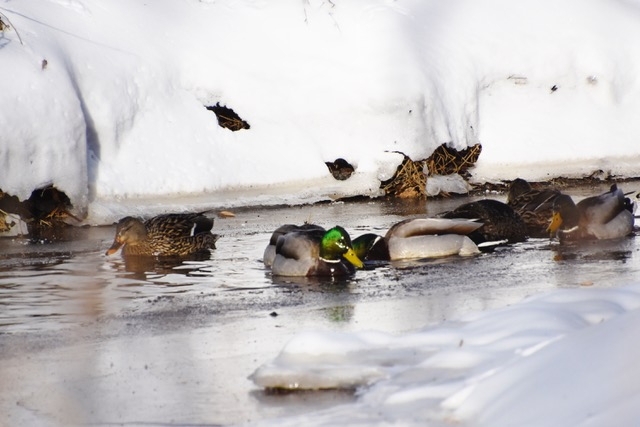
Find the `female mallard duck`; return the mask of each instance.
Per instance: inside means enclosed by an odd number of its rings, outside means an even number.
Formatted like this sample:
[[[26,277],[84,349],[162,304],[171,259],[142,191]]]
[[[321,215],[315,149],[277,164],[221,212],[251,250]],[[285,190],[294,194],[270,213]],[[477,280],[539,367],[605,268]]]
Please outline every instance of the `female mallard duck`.
[[[516,178],[510,185],[508,192],[507,203],[522,219],[526,226],[528,236],[539,238],[548,236],[547,228],[552,216],[552,210],[554,201],[562,194],[559,190],[551,188],[541,189],[533,189],[530,183],[520,178]]]
[[[275,255],[272,265],[272,273],[276,276],[341,276],[354,274],[356,268],[363,268],[363,263],[354,252],[349,234],[340,225],[325,231],[321,229],[299,230],[289,232],[278,237],[275,250]]]
[[[122,246],[122,254],[126,256],[144,256],[177,257],[186,256],[204,252],[215,248],[215,243],[220,236],[210,233],[213,226],[213,219],[204,216],[203,213],[171,214],[160,215],[150,219],[143,223],[140,219],[132,217],[125,217],[118,222],[114,241],[111,247],[107,250],[106,255],[115,254]]]
[[[323,227],[313,224],[305,223],[300,226],[293,224],[286,224],[279,227],[272,233],[269,243],[265,249],[263,256],[263,262],[266,267],[271,267],[276,255],[276,245],[279,237],[285,234],[296,231],[306,231],[317,230],[326,231]]]
[[[426,218],[417,218],[402,221],[391,227],[385,235],[390,260],[440,257],[452,255],[472,255],[480,252],[478,247],[467,235],[479,229],[484,224],[468,219]]]
[[[456,209],[444,213],[438,216],[445,218],[460,218],[475,219],[483,225],[468,235],[476,244],[501,241],[505,240],[509,243],[521,242],[526,240],[527,236],[527,228],[523,220],[511,207],[504,203],[497,200],[487,199],[483,199],[458,206]]]
[[[556,198],[553,204],[553,213],[551,222],[547,230],[551,235],[555,235],[562,241],[568,241],[598,239],[610,239],[623,237],[632,233],[634,224],[633,204],[614,183],[609,191],[597,196],[588,197],[575,204],[569,195],[562,195]]]

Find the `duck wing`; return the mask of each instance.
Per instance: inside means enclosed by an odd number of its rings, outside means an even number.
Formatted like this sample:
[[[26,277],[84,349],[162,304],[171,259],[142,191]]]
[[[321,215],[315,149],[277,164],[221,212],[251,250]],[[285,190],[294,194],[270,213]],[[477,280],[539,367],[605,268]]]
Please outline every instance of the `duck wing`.
[[[302,225],[289,224],[285,224],[277,228],[271,235],[269,245],[276,245],[278,238],[283,235],[291,232],[320,230],[324,232],[325,230],[324,228],[318,225],[306,223]]]
[[[463,204],[451,211],[443,213],[442,217],[447,218],[462,218],[475,219],[484,225],[475,232],[468,234],[476,244],[488,241],[496,241],[505,239],[513,243],[526,240],[527,232],[525,223],[512,207],[500,201],[491,199],[483,199],[476,201]]]
[[[558,196],[562,194],[560,191],[553,189],[546,189],[535,193],[527,202],[522,205],[520,209],[524,211],[533,211],[537,212],[552,209],[553,203]]]
[[[623,211],[628,211],[624,193],[614,184],[608,192],[599,195],[586,198],[577,203],[577,207],[580,212],[582,224],[606,224],[612,221]]]
[[[472,219],[432,218],[416,218],[414,219],[408,219],[400,222],[391,227],[385,235],[385,239],[388,240],[392,237],[397,237],[404,238],[423,235],[456,234],[466,235],[480,228],[483,224]]]
[[[293,224],[285,224],[277,228],[271,235],[269,243],[266,247],[263,254],[263,263],[268,267],[272,267],[276,254],[276,246],[279,238],[282,236],[292,232],[320,230],[324,233],[325,229],[318,225],[306,223],[300,226]]]
[[[145,225],[149,240],[174,240],[196,235],[197,234],[208,232],[213,228],[213,219],[205,216],[201,213],[189,213],[185,214],[166,214],[157,216],[146,221]]]
[[[276,255],[280,255],[288,259],[302,260],[303,259],[317,259],[320,255],[320,244],[325,230],[315,229],[314,230],[298,231],[291,232],[281,235],[278,239],[276,245]]]

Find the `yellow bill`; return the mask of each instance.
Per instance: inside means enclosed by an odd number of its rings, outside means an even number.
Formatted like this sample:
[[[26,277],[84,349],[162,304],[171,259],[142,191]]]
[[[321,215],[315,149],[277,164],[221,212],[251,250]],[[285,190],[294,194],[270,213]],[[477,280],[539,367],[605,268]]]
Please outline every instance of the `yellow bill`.
[[[349,248],[348,251],[342,256],[346,259],[357,268],[363,268],[364,266],[363,262],[360,260],[356,254],[353,249]]]

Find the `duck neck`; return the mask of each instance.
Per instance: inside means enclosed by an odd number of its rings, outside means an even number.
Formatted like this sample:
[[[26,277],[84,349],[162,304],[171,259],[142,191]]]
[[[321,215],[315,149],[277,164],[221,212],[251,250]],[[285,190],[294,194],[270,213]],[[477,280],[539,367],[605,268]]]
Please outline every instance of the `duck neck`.
[[[579,225],[580,219],[580,214],[578,208],[574,205],[572,206],[568,206],[565,211],[561,213],[563,220],[563,229],[571,229]]]

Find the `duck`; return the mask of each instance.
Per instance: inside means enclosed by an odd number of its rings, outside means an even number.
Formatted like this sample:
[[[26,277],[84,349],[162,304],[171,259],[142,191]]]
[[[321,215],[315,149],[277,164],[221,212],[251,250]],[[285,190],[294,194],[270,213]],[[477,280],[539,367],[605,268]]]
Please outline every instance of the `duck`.
[[[323,230],[322,228],[300,229],[282,234],[277,238],[274,257],[271,269],[273,276],[349,276],[354,274],[356,268],[363,268],[364,264],[354,252],[351,239],[347,231],[342,226],[336,226],[328,230]]]
[[[468,235],[484,225],[480,222],[472,219],[460,218],[412,218],[398,222],[389,229],[385,235],[384,239],[387,245],[390,261],[409,259],[442,257],[453,255],[459,255],[466,256],[480,253],[480,249]]]
[[[571,197],[567,195],[561,195],[554,200],[552,211],[552,218],[547,230],[551,237],[557,237],[561,242],[570,241],[614,239],[631,235],[634,229],[634,204],[614,183],[608,191],[599,195],[588,197],[575,204]]]
[[[272,265],[276,255],[276,245],[279,237],[290,232],[319,230],[323,232],[326,230],[322,227],[315,224],[305,222],[303,225],[289,224],[285,224],[277,228],[272,234],[269,242],[264,251],[263,258],[263,262],[265,266],[270,268]]]
[[[365,233],[353,239],[352,246],[358,258],[364,262],[381,261],[389,261],[390,258],[387,244],[385,240],[384,236],[374,233]]]
[[[159,215],[145,221],[131,216],[124,217],[117,224],[115,237],[112,245],[106,252],[106,256],[115,254],[120,249],[123,256],[181,257],[202,253],[216,248],[215,244],[220,235],[211,233],[214,220],[204,215],[205,211],[198,213],[175,213]]]
[[[544,238],[548,237],[548,227],[553,213],[552,209],[554,201],[564,193],[554,188],[534,189],[529,182],[521,178],[518,178],[511,182],[508,191],[506,204],[512,208],[521,218],[524,222],[526,227],[528,237],[537,238]]]
[[[462,204],[453,210],[442,213],[438,217],[447,218],[460,218],[475,219],[482,223],[482,226],[467,235],[477,244],[504,241],[511,243],[524,242],[527,238],[527,227],[525,223],[518,213],[510,206],[498,200],[490,199],[484,199]]]

